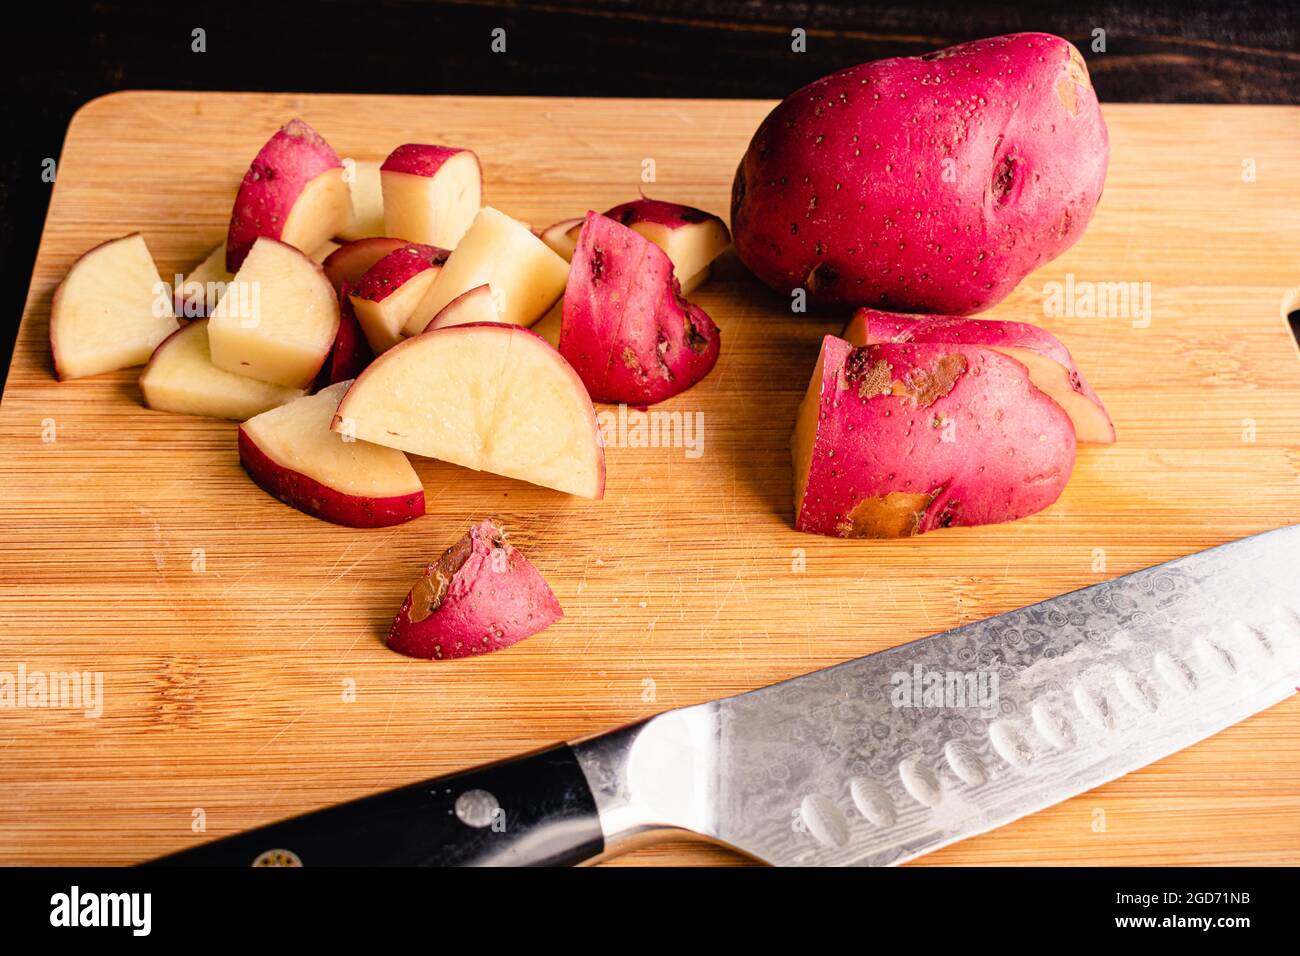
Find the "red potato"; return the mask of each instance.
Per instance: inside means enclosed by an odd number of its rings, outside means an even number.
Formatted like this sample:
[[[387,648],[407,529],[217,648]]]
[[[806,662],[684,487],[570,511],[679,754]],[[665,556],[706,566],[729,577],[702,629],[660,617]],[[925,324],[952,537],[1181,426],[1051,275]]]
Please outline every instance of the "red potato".
[[[682,298],[667,255],[645,237],[593,211],[587,215],[573,259],[564,298],[559,350],[579,374],[594,400],[641,406],[657,403],[684,391],[702,379],[714,367],[720,352],[720,331],[704,311]]]
[[[421,516],[425,511],[425,495],[418,477],[402,452],[337,434],[330,429],[339,401],[353,383],[339,382],[313,395],[300,398],[254,417],[239,427],[238,444],[241,464],[256,483],[274,497],[307,514],[336,524],[364,528],[390,526]]]
[[[571,260],[583,222],[583,218],[576,218],[563,220],[554,224],[538,233],[540,239],[544,242],[555,252],[567,261]]]
[[[870,62],[824,77],[790,95],[760,124],[738,169],[733,187],[732,224],[738,256],[760,280],[783,295],[804,288],[810,305],[824,308],[869,305],[895,311],[965,315],[999,303],[1030,271],[1060,255],[1081,237],[1101,196],[1108,159],[1107,130],[1080,51],[1062,38],[1041,33],[1024,33],[969,42],[927,55]]]
[[[446,249],[408,242],[377,261],[358,281],[349,296],[367,340],[377,355],[401,342],[403,327],[416,307],[425,297],[450,255]]]
[[[379,356],[356,381],[338,407],[333,428],[377,444],[589,498],[604,497],[605,468],[603,446],[594,407],[577,374],[554,349],[528,330],[510,324],[484,323],[437,329],[410,338]]]
[[[302,396],[303,390],[261,382],[220,369],[211,362],[206,320],[200,319],[189,323],[160,343],[138,381],[143,401],[150,408],[161,411],[242,421]]]
[[[1071,475],[1075,453],[1075,433],[1063,409],[1034,386],[1024,366],[989,348],[943,343],[880,344],[857,348],[834,336],[826,336],[792,436],[796,529],[837,537],[888,538],[916,535],[940,528],[1006,522],[1039,512],[1057,499]]]
[[[444,660],[475,656],[503,649],[541,631],[562,618],[564,613],[548,585],[534,566],[506,540],[501,527],[487,519],[474,527],[425,571],[406,598],[391,627],[387,643],[391,649],[411,657]]]
[[[295,118],[274,134],[257,154],[245,175],[235,200],[226,245],[226,271],[236,273],[259,236],[279,240],[309,254],[349,226],[352,216],[351,200],[341,161],[329,144],[304,121]]]
[[[315,380],[337,336],[340,319],[339,302],[321,267],[293,246],[264,237],[257,240],[207,321],[212,363],[228,371],[274,384],[307,389]]]
[[[454,250],[470,226],[481,205],[482,191],[481,167],[477,155],[468,149],[420,144],[405,144],[394,150],[381,166],[382,200],[386,234],[413,242]]]
[[[1073,423],[1078,442],[1108,444],[1115,442],[1115,428],[1101,400],[1077,368],[1068,350],[1054,335],[1036,326],[1017,322],[971,319],[954,316],[906,316],[860,308],[846,327],[841,337],[856,346],[887,342],[948,343],[985,346],[1011,357],[1026,366],[1031,381],[1064,409]]]
[[[491,323],[500,321],[498,308],[490,286],[485,284],[476,287],[455,298],[432,319],[425,331],[473,323]]]
[[[318,375],[315,386],[318,391],[336,383],[356,378],[372,361],[375,354],[368,343],[357,319],[348,294],[351,287],[345,284],[339,295],[340,321],[335,340],[329,354]]]
[[[356,285],[367,271],[385,256],[407,244],[404,240],[387,237],[370,237],[343,244],[323,260],[322,267],[326,276],[338,293],[344,284]]]
[[[143,237],[138,232],[101,243],[80,256],[72,265],[53,296],[49,321],[49,338],[55,375],[63,381],[144,364],[158,345],[180,326],[173,312],[173,291],[161,278]]]

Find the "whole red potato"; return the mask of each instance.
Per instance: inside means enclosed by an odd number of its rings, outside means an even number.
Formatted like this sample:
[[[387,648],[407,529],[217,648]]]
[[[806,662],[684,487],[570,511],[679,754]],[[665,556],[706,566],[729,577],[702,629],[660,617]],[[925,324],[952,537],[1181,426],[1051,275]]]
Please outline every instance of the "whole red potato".
[[[855,66],[818,80],[787,97],[759,126],[739,167],[733,187],[732,227],[737,254],[761,281],[783,294],[802,287],[811,307],[869,306],[894,311],[964,315],[986,309],[1004,298],[1027,273],[1063,253],[1082,235],[1101,196],[1108,158],[1108,133],[1081,54],[1069,41],[1049,34],[1023,33],[969,42],[919,57],[887,59]]]

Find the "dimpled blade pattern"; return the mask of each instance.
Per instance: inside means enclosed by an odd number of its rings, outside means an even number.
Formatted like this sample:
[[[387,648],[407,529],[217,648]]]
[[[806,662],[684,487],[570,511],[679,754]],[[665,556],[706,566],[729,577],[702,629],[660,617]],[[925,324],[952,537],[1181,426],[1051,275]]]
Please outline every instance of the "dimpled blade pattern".
[[[780,865],[892,865],[1027,815],[1171,754],[1288,697],[1300,683],[1300,525],[1247,538],[974,624],[719,702],[718,802],[712,835],[763,860]],[[1000,683],[993,708],[894,707],[892,677],[919,664],[927,672],[997,671]]]

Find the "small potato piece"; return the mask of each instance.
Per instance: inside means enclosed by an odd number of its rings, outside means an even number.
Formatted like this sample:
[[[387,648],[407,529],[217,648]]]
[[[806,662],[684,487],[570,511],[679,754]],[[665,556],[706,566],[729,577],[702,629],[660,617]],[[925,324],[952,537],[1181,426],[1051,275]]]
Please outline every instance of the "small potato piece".
[[[563,611],[548,585],[534,566],[506,540],[502,529],[489,519],[473,527],[435,563],[428,566],[406,598],[391,627],[388,639],[389,648],[412,657],[443,660],[479,655],[506,648],[542,630],[563,617]]]

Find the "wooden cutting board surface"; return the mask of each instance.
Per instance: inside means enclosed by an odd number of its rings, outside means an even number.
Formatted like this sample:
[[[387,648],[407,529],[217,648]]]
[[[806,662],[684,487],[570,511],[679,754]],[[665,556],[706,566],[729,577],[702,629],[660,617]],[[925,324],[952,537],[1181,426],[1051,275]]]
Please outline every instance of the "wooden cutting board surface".
[[[50,295],[76,255],[106,238],[142,230],[164,276],[186,271],[223,237],[232,196],[249,159],[277,125],[301,115],[347,157],[376,160],[404,141],[469,145],[483,158],[487,201],[538,226],[647,193],[727,214],[732,173],[768,102],[382,97],[125,92],[94,101],[77,113],[67,137],[0,414],[0,672],[102,671],[103,716],[58,709],[0,709],[0,863],[132,863],[225,833],[820,668],[1300,518],[1300,358],[1283,319],[1285,291],[1300,282],[1300,110],[1288,108],[1108,105],[1112,159],[1104,200],[1083,241],[1029,279],[988,316],[1041,322],[1064,339],[1116,419],[1119,444],[1081,449],[1072,481],[1055,507],[1026,521],[889,542],[829,540],[793,532],[788,435],[821,338],[839,323],[793,316],[728,254],[696,298],[723,329],[722,361],[704,383],[661,408],[703,418],[702,449],[611,447],[606,498],[597,504],[434,461],[416,462],[428,493],[428,516],[396,529],[350,530],[315,521],[267,497],[239,469],[233,424],[142,409],[133,370],[67,383],[54,381],[46,343]],[[1030,818],[931,855],[921,863],[1300,864],[1300,698],[1295,698],[1206,742]],[[551,583],[568,616],[556,627],[504,653],[448,664],[412,661],[384,649],[385,629],[421,565],[485,515],[498,517]],[[1045,287],[1069,275],[1077,282],[1149,282],[1151,317],[1044,317]],[[739,862],[725,849],[679,840],[623,858],[625,864]]]

